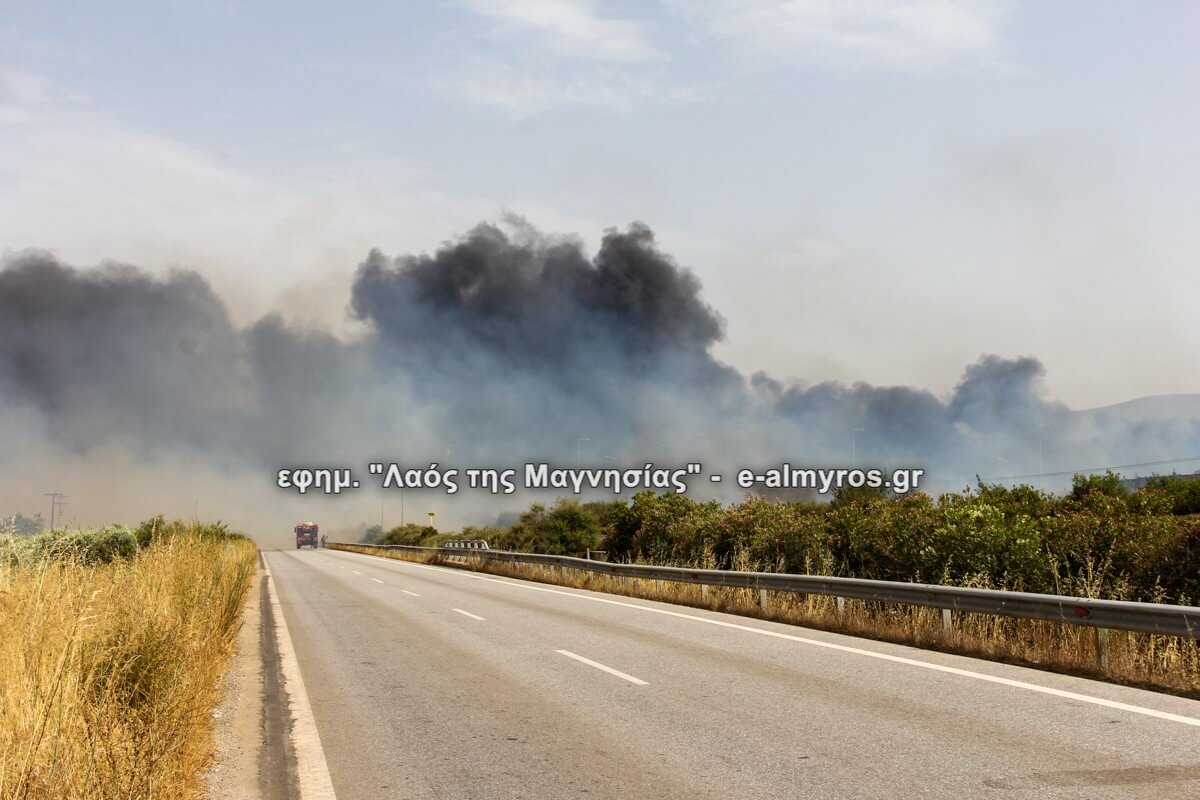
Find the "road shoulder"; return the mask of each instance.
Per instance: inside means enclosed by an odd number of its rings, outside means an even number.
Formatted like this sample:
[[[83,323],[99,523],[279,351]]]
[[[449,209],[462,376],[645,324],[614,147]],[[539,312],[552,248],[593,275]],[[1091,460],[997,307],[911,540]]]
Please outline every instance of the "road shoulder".
[[[221,701],[215,710],[215,761],[205,778],[207,797],[211,800],[262,800],[259,782],[259,757],[263,742],[263,663],[261,655],[262,620],[263,608],[261,590],[266,575],[260,566],[255,572],[242,614],[242,622],[235,643],[235,652],[223,677]]]

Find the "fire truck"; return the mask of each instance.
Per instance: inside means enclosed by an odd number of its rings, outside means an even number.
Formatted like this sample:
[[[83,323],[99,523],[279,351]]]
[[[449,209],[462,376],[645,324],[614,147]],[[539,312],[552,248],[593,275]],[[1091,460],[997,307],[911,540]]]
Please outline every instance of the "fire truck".
[[[296,535],[296,548],[299,549],[306,546],[310,547],[314,549],[318,548],[319,526],[315,523],[308,522],[296,525],[294,530]]]

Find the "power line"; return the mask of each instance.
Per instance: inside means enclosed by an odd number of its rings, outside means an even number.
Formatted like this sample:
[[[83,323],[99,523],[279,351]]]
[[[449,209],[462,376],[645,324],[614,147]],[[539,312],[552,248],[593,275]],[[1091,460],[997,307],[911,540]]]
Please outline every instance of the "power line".
[[[1081,469],[1063,471],[1003,476],[990,479],[991,480],[1006,480],[1043,477],[1057,477],[1077,474],[1146,467],[1184,463],[1196,461],[1200,461],[1200,456],[1193,456],[1155,461]]]
[[[1193,456],[1119,465],[1115,465],[1091,468],[1001,476],[983,477],[976,476],[977,480],[988,482],[997,482],[1049,477],[1061,477],[1098,472],[1177,464],[1200,461],[1200,456]],[[923,485],[955,485],[960,482],[956,480],[922,480]]]

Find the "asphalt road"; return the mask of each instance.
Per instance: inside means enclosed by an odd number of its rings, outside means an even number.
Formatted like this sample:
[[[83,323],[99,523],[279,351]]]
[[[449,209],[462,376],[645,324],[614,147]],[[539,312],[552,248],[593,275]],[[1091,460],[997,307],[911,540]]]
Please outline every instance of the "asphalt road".
[[[690,798],[1200,798],[1200,702],[1108,684],[684,607],[333,551],[277,551],[266,554],[339,800],[378,798]]]

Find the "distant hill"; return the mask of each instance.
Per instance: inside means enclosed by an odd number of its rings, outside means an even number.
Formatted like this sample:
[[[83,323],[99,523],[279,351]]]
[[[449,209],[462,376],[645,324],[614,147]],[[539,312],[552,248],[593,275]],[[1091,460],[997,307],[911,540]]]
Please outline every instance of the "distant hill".
[[[1153,456],[1154,450],[1134,449],[1126,455],[1117,454],[1125,462],[1148,461],[1158,458],[1190,457],[1197,455],[1195,433],[1200,427],[1200,394],[1170,394],[1144,397],[1113,405],[1072,412],[1073,421],[1084,427],[1089,426],[1097,431],[1120,429],[1135,433],[1139,428],[1155,427],[1178,434],[1181,438],[1168,444],[1159,441],[1158,456]],[[1123,470],[1123,483],[1131,489],[1138,489],[1148,481],[1148,476],[1159,474],[1192,477],[1198,465],[1195,459],[1172,464],[1168,463],[1140,468]]]
[[[1132,491],[1135,491],[1145,486],[1152,478],[1152,476],[1142,476],[1122,479],[1121,483]],[[1175,477],[1184,480],[1200,480],[1200,471],[1195,473],[1185,474],[1175,473]]]
[[[1200,420],[1200,394],[1169,394],[1144,397],[1113,405],[1076,411],[1074,414],[1082,418],[1092,417],[1108,421],[1117,420],[1131,423],[1142,422],[1160,422],[1176,420]]]

